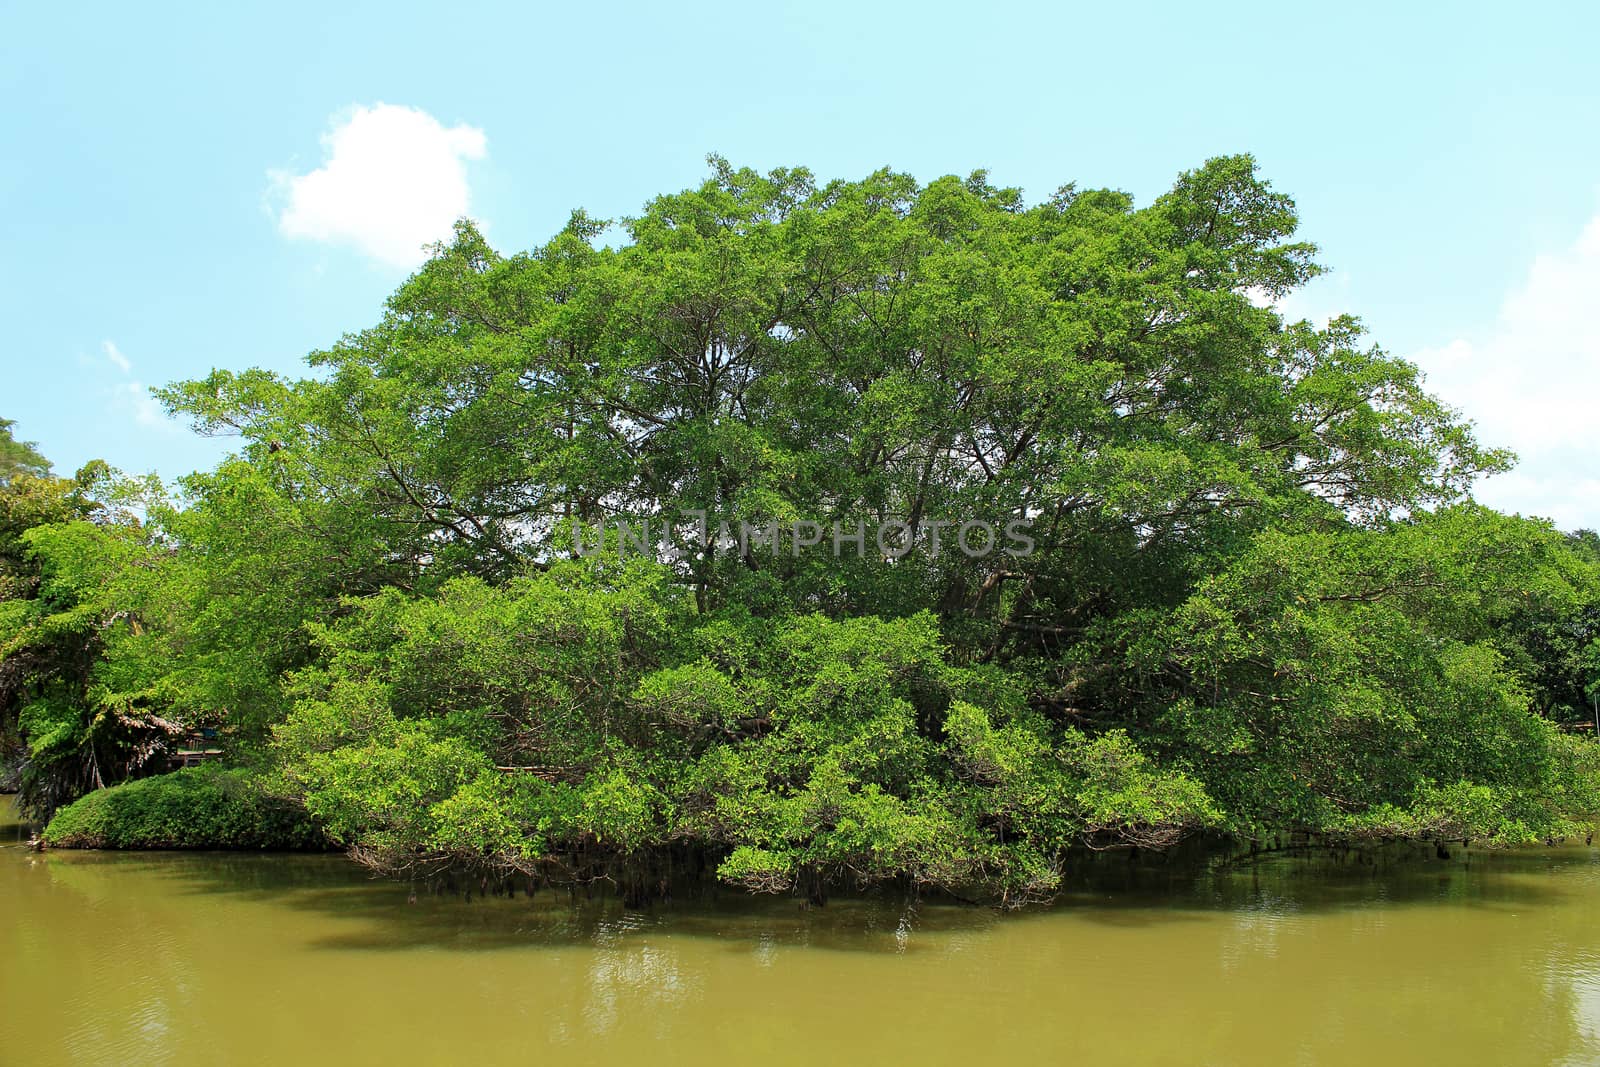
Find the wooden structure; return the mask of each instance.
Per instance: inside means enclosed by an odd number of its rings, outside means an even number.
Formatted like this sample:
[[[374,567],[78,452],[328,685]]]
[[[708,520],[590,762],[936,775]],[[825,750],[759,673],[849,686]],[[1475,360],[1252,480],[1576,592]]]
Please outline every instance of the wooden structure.
[[[218,732],[214,729],[202,729],[189,732],[177,739],[177,746],[171,753],[170,761],[174,768],[184,768],[196,766],[209,761],[222,758],[224,751],[219,745]]]

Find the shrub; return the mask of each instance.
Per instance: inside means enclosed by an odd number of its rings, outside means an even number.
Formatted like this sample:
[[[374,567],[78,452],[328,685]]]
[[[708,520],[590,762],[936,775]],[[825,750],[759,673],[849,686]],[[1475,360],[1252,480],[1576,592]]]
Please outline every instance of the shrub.
[[[46,845],[61,848],[162,849],[269,849],[300,850],[328,848],[327,840],[311,820],[293,805],[266,794],[257,779],[247,771],[203,766],[125,783],[93,792],[60,810],[42,833]]]

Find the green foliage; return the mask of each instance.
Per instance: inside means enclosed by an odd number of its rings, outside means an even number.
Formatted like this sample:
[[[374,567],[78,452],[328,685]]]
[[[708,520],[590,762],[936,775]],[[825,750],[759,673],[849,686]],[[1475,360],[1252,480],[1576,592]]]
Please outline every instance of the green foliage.
[[[96,790],[57,812],[41,835],[50,847],[128,849],[319,849],[327,847],[325,838],[308,818],[293,805],[267,795],[256,778],[243,771],[203,766]]]
[[[1290,323],[1258,298],[1289,292],[1320,272],[1289,200],[1242,155],[1209,160],[1142,208],[1121,192],[1070,187],[1033,206],[982,172],[923,183],[889,170],[823,184],[802,168],[759,174],[716,159],[704,185],[650,200],[613,248],[594,244],[605,224],[580,212],[542,247],[501,256],[469,222],[390,298],[379,323],[311,356],[311,377],[224,370],[161,394],[202,432],[238,436],[235,456],[182,482],[177,500],[99,468],[70,483],[19,470],[0,489],[0,730],[24,751],[37,809],[146,770],[175,731],[206,726],[357,855],[383,870],[427,873],[453,866],[660,886],[685,864],[754,890],[822,894],[828,885],[894,881],[1017,904],[1050,896],[1075,848],[1165,847],[1198,832],[1534,838],[1558,834],[1598,809],[1593,740],[1574,737],[1600,692],[1600,542],[1472,505],[1472,480],[1510,464],[1424,387],[1416,368],[1366,341],[1356,318]],[[920,547],[907,554],[727,545],[721,532],[795,522],[906,526]],[[614,531],[596,556],[578,553],[573,524],[673,523],[689,511],[706,517],[669,559],[626,557]],[[976,558],[955,550],[952,522],[1026,523],[1032,552]]]
[[[13,435],[14,420],[0,419],[0,486],[8,485],[11,480],[21,474],[41,479],[48,476],[50,469],[49,461],[38,452],[35,443],[17,441]]]
[[[475,579],[455,579],[425,601],[388,593],[349,605],[353,612],[317,633],[327,664],[299,675],[295,708],[275,736],[285,784],[334,835],[377,864],[400,871],[490,860],[519,870],[608,856],[619,862],[672,841],[695,841],[724,853],[721,877],[759,890],[907,877],[924,885],[1037,899],[1055,885],[1063,856],[1080,840],[1166,842],[1218,819],[1197,783],[1153,768],[1126,735],[1060,735],[1031,713],[1001,671],[950,666],[935,618],[833,620],[812,614],[772,627],[741,613],[696,615],[660,566],[636,564],[603,580],[575,564],[496,587]]]
[[[1242,833],[1282,826],[1334,832],[1386,811],[1373,825],[1409,826],[1392,813],[1414,810],[1418,827],[1455,819],[1464,837],[1545,836],[1562,832],[1567,815],[1589,812],[1587,796],[1567,791],[1560,768],[1568,743],[1550,721],[1533,713],[1527,688],[1498,646],[1508,612],[1560,615],[1593,600],[1596,573],[1544,525],[1463,506],[1376,530],[1306,533],[1266,532],[1172,613],[1141,613],[1099,628],[1105,644],[1081,646],[1077,654],[1101,671],[1094,683],[1171,758],[1189,759]],[[1452,783],[1448,802],[1438,783]]]
[[[18,474],[0,489],[0,744],[24,810],[40,819],[87,790],[120,780],[149,766],[175,728],[156,713],[140,667],[141,624],[128,607],[132,591],[127,580],[137,566],[152,564],[159,549],[129,507],[146,499],[155,486],[120,478],[102,463],[91,463],[72,480]]]

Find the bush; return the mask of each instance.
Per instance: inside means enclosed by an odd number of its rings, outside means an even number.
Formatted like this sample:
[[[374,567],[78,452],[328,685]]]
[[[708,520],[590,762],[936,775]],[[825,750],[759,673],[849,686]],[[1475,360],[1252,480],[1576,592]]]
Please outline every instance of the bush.
[[[93,792],[60,810],[42,833],[47,846],[62,848],[158,849],[262,849],[303,850],[329,848],[325,836],[304,813],[285,801],[266,795],[257,779],[246,771],[204,766],[125,783]]]

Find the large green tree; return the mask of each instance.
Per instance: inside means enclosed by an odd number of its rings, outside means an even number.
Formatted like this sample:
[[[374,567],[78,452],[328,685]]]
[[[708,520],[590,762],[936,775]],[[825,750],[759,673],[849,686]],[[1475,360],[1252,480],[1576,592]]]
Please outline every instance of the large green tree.
[[[1123,192],[1065,187],[1038,205],[978,174],[923,183],[890,171],[822,184],[799,168],[760,174],[717,160],[702,187],[656,198],[604,245],[605,222],[579,213],[542,248],[503,257],[467,222],[390,300],[380,323],[312,356],[309,378],[224,370],[162,393],[203,432],[239,435],[237,455],[184,485],[184,506],[150,509],[137,559],[96,587],[147,622],[99,666],[179,721],[222,724],[340,839],[386,870],[469,865],[573,879],[624,875],[640,893],[687,865],[760,890],[896,879],[1016,901],[1048,896],[1073,848],[1168,844],[1193,831],[1537,838],[1596,808],[1592,748],[1563,732],[1591,647],[1598,563],[1583,541],[1470,504],[1473,478],[1510,464],[1348,316],[1321,328],[1285,320],[1269,303],[1319,273],[1292,205],[1243,156],[1212,159],[1142,208]],[[963,521],[1027,530],[1028,550],[968,554],[956,549]],[[672,558],[630,559],[615,524],[680,525]],[[848,542],[835,554],[832,533],[897,528],[917,547]],[[738,536],[774,526],[808,531],[770,548]],[[578,523],[610,525],[604,549],[580,553]],[[40,560],[60,558],[54,534],[36,537]]]

